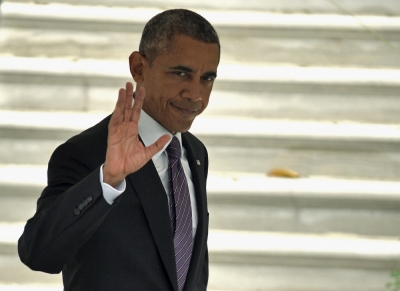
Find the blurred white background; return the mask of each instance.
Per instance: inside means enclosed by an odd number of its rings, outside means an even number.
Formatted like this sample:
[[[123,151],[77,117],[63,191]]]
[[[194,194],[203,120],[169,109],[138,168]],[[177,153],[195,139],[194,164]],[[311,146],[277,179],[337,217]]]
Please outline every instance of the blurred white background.
[[[383,291],[400,259],[399,233],[400,228],[400,2],[396,0],[315,0],[181,1],[177,0],[147,1],[122,0],[40,1],[11,0],[2,2],[0,24],[0,291],[62,290],[61,275],[48,275],[31,271],[19,261],[16,245],[25,223],[34,213],[36,201],[46,183],[46,164],[55,147],[74,134],[94,124],[112,112],[119,87],[130,81],[128,57],[138,46],[144,23],[157,13],[168,8],[188,8],[200,13],[214,25],[220,36],[222,52],[218,76],[208,109],[195,123],[192,130],[208,147],[210,158],[210,173],[208,182],[210,223],[209,247],[211,263],[209,289],[213,291],[301,291]]]

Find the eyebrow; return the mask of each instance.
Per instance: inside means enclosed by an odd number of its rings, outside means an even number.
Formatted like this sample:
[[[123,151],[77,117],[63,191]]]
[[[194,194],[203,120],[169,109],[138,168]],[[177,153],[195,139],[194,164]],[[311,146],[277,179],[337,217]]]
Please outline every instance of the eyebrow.
[[[191,68],[186,66],[179,65],[179,66],[172,67],[169,69],[176,70],[177,70],[189,73],[193,73],[195,71]],[[216,72],[212,71],[210,71],[203,74],[203,75],[212,77],[216,78],[217,76]]]

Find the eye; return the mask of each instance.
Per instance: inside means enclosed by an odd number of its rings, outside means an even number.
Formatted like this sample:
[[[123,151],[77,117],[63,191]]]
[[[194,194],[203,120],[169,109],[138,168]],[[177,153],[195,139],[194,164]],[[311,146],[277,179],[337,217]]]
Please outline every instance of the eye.
[[[215,77],[209,76],[204,76],[201,78],[205,81],[209,81],[207,82],[214,81]]]
[[[182,76],[183,77],[187,75],[187,73],[182,71],[175,71],[175,74],[179,76]]]

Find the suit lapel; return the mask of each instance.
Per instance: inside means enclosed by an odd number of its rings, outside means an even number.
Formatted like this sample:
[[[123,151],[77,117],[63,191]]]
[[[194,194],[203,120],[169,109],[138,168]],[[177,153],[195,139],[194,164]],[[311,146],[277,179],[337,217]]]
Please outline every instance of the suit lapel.
[[[150,160],[142,169],[128,176],[128,179],[135,190],[141,202],[151,230],[153,237],[174,290],[178,290],[177,281],[174,248],[172,234],[170,227],[170,218],[167,198],[165,191],[153,162]],[[182,134],[182,141],[187,153],[188,160],[191,171],[193,184],[195,191],[198,219],[198,223],[191,262],[185,288],[186,289],[193,285],[193,289],[197,274],[196,270],[199,270],[203,261],[204,250],[203,243],[207,241],[207,235],[208,223],[206,215],[207,211],[206,188],[203,165],[198,165],[196,161],[201,161],[205,158],[198,157],[194,147],[187,138],[185,134]]]
[[[140,200],[151,229],[152,234],[160,255],[175,291],[178,290],[177,283],[174,248],[170,222],[168,203],[164,188],[161,182],[152,160],[150,160],[142,169],[128,176],[128,178],[136,192]]]
[[[183,145],[186,150],[189,164],[191,171],[192,181],[194,186],[195,192],[198,220],[197,230],[196,233],[190,267],[185,286],[185,290],[190,290],[194,289],[194,284],[200,269],[203,262],[204,248],[204,244],[207,240],[208,221],[206,215],[207,211],[206,190],[206,183],[204,175],[204,165],[200,162],[204,162],[204,158],[199,157],[195,149],[193,144],[191,144],[186,134],[182,134],[182,141]]]

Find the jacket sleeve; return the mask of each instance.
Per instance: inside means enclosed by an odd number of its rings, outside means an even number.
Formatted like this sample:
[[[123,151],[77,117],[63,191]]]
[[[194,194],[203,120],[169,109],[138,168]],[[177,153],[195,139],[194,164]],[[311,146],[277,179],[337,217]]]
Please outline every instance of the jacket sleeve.
[[[101,224],[109,212],[117,202],[110,206],[103,198],[99,177],[99,168],[101,163],[91,156],[89,151],[73,143],[65,143],[56,149],[51,158],[48,167],[48,185],[43,191],[37,203],[37,209],[35,214],[27,223],[23,233],[18,242],[18,250],[21,261],[33,270],[41,271],[49,273],[59,273],[68,260],[78,251],[93,234]]]

